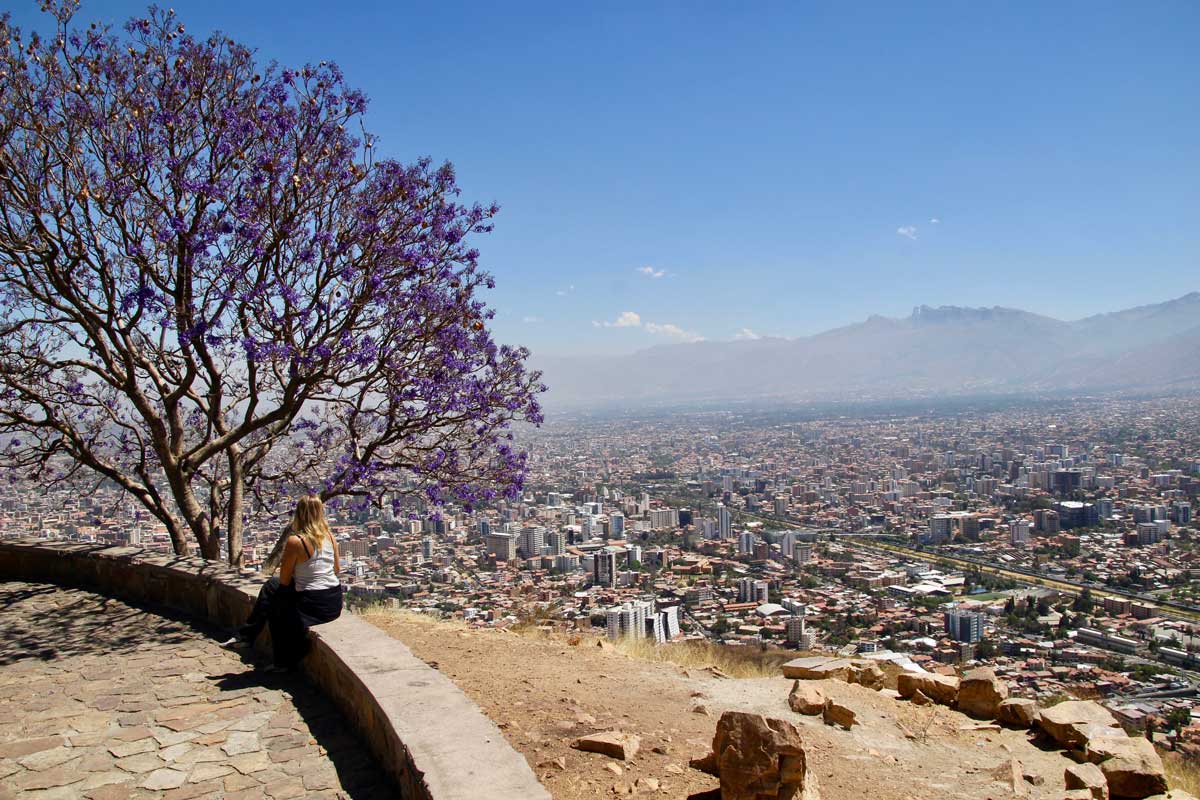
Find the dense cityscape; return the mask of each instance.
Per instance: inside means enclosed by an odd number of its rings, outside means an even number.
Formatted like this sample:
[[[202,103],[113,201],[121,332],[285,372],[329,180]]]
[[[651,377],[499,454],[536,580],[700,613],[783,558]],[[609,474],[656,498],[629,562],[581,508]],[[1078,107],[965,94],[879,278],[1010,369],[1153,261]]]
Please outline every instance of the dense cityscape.
[[[907,410],[710,411],[621,417],[561,418],[523,436],[532,464],[528,490],[520,500],[469,513],[450,508],[334,514],[346,578],[356,603],[402,606],[491,628],[530,624],[658,641],[703,638],[733,646],[853,653],[937,672],[980,661],[992,665],[1024,695],[1045,701],[1064,696],[1104,698],[1124,722],[1184,751],[1200,752],[1200,713],[1191,712],[1200,677],[1200,531],[1192,520],[1200,483],[1200,412],[1186,399],[1086,399]],[[166,531],[115,490],[46,491],[17,483],[6,489],[0,526],[4,537],[59,537],[171,551]],[[287,519],[262,515],[247,527],[246,566],[261,566]]]

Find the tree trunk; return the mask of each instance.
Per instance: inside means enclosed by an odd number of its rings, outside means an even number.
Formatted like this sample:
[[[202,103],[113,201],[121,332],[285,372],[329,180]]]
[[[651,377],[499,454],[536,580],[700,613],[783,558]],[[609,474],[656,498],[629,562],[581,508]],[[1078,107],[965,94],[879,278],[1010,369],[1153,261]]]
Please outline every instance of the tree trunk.
[[[228,560],[231,567],[238,568],[242,567],[242,545],[243,523],[242,514],[244,502],[244,479],[240,449],[235,446],[229,449],[228,457],[230,482],[226,524],[228,552]]]
[[[178,556],[187,556],[189,551],[188,542],[184,531],[176,518],[168,513],[163,521],[167,528],[171,540],[174,553]]]

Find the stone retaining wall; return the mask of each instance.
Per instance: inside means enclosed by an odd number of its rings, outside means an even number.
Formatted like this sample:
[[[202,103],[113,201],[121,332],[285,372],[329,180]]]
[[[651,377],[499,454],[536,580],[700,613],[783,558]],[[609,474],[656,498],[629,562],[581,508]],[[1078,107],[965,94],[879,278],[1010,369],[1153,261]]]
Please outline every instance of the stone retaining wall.
[[[313,649],[303,664],[306,674],[336,703],[387,772],[395,779],[403,797],[424,800],[550,800],[523,757],[508,745],[499,729],[445,676],[415,657],[402,643],[353,615],[344,615],[338,620],[312,629]],[[156,555],[134,547],[117,547],[38,540],[0,540],[0,578],[45,581],[97,590],[129,601],[171,608],[226,628],[235,628],[248,614],[263,578],[243,576],[223,565],[198,559]]]

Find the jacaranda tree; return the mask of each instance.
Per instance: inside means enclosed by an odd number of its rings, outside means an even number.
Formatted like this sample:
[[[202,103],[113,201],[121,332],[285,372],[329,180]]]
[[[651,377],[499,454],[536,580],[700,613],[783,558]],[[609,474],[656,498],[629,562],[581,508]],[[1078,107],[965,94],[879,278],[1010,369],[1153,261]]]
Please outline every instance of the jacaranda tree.
[[[527,350],[496,345],[479,290],[494,285],[468,241],[489,229],[497,208],[461,205],[452,167],[375,158],[376,145],[361,127],[366,101],[330,62],[293,69],[257,63],[253,51],[222,35],[194,40],[170,11],[153,10],[116,32],[102,25],[79,29],[68,5],[50,9],[55,35],[24,34],[5,16],[0,21],[0,456],[16,477],[55,482],[106,479],[121,487],[167,527],[176,553],[188,552],[191,538],[206,558],[218,558],[225,535],[231,562],[240,562],[243,520],[252,502],[270,503],[282,493],[311,490],[336,503],[363,505],[422,491],[433,505],[451,501],[467,506],[520,492],[526,457],[511,445],[513,422],[540,422],[538,375],[524,368]]]

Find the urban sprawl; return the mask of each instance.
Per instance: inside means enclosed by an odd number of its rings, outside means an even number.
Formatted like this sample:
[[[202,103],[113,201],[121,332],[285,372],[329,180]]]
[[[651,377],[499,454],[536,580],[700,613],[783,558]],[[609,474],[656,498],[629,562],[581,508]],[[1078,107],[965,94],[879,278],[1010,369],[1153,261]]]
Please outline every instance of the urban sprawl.
[[[855,653],[915,669],[951,673],[965,664],[988,663],[1021,695],[1051,702],[1060,697],[1099,698],[1127,724],[1184,753],[1200,755],[1200,531],[1193,519],[1200,490],[1200,409],[1188,399],[1090,399],[903,412],[700,411],[634,416],[561,418],[521,435],[532,459],[527,491],[521,499],[474,511],[425,508],[414,499],[397,515],[386,501],[378,511],[332,513],[352,602],[396,605],[488,627],[534,625],[660,642],[702,638],[732,646]],[[56,538],[133,545],[170,552],[168,533],[129,498],[103,486],[87,496],[17,482],[0,491],[0,536]],[[260,566],[287,520],[260,514],[247,527],[244,563]]]

